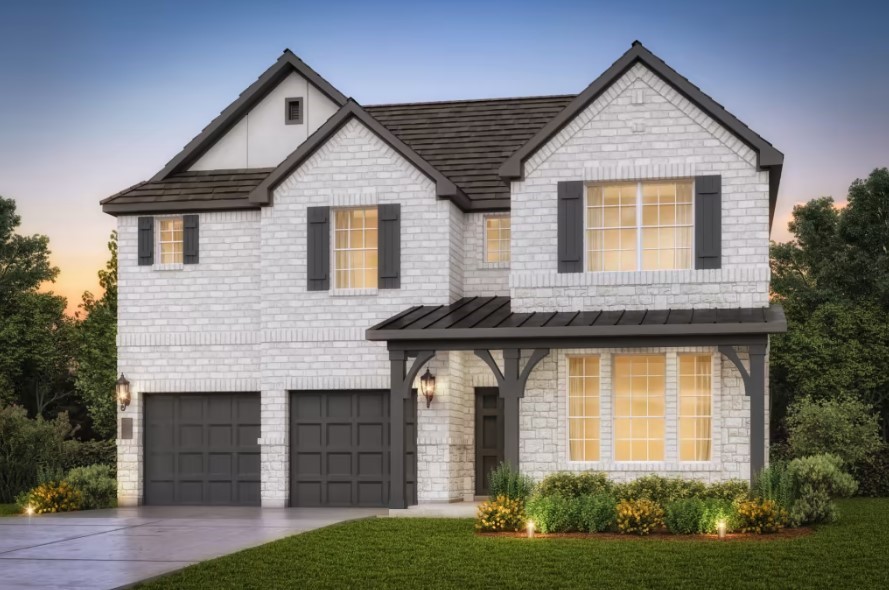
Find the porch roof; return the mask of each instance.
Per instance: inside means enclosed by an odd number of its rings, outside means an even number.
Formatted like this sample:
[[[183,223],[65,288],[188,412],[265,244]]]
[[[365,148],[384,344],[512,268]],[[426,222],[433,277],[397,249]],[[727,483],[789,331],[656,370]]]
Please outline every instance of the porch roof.
[[[641,338],[657,341],[676,338],[719,344],[723,341],[741,344],[747,338],[785,332],[787,327],[783,309],[779,304],[764,308],[617,310],[562,312],[549,311],[529,312],[512,312],[509,297],[466,297],[448,305],[412,307],[368,329],[365,336],[372,341],[387,341],[392,349],[409,346],[471,348],[473,343],[548,346],[577,344],[600,345],[606,340],[611,346],[626,345]]]

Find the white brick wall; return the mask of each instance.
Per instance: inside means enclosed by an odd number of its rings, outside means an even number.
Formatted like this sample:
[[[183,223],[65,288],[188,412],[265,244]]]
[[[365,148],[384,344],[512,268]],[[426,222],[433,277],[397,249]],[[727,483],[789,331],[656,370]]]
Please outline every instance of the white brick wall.
[[[550,310],[730,307],[755,307],[768,305],[768,172],[756,170],[756,154],[642,65],[638,63],[525,163],[525,180],[512,183],[512,267],[510,277],[514,311]],[[625,180],[695,176],[704,174],[721,174],[723,179],[722,212],[722,268],[717,270],[685,271],[584,273],[557,273],[557,182],[564,180]],[[643,104],[633,104],[632,93],[642,92]]]
[[[468,295],[486,295],[509,296],[509,263],[486,263],[485,258],[485,218],[492,214],[482,213],[470,213],[465,215],[465,231],[463,242],[465,244],[463,261],[464,289]]]

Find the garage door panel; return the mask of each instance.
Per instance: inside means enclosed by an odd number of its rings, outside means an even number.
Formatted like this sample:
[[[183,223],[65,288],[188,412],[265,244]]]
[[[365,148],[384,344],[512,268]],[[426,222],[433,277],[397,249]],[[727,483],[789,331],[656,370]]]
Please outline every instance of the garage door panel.
[[[327,456],[327,473],[330,475],[337,475],[350,476],[352,473],[352,453],[329,453]]]
[[[319,419],[322,417],[322,396],[319,394],[310,394],[306,393],[296,397],[293,408],[294,414],[306,419],[314,418]]]
[[[327,424],[326,433],[326,442],[328,448],[348,449],[352,448],[352,440],[353,424],[347,423],[336,423],[332,424]]]
[[[347,395],[333,395],[326,397],[327,413],[326,417],[335,419],[340,418],[351,418],[353,401],[351,396]]]
[[[258,505],[260,501],[260,449],[257,441],[260,431],[259,417],[260,399],[258,394],[227,394],[179,394],[147,395],[145,403],[145,454],[145,501],[149,504],[222,505]]]
[[[318,424],[297,424],[294,428],[296,435],[296,444],[299,449],[319,449],[323,447],[322,438],[322,425]]]
[[[388,424],[384,426],[382,423],[373,423],[369,424],[357,424],[358,442],[359,447],[363,449],[382,449],[387,447],[387,439],[385,429]]]

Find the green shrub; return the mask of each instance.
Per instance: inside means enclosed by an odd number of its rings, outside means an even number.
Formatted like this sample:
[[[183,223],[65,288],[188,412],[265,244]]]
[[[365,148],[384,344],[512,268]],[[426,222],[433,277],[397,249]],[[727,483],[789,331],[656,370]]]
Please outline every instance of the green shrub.
[[[62,512],[79,510],[81,508],[82,496],[78,490],[65,481],[43,483],[28,492],[20,494],[16,501],[20,508],[24,511],[30,506],[36,514]]]
[[[841,470],[842,460],[838,457],[826,454],[795,459],[788,464],[787,470],[793,486],[793,501],[790,513],[790,522],[795,525],[833,521],[836,516],[836,508],[832,499],[839,497],[849,497],[857,491],[857,483],[852,476]]]
[[[675,534],[695,534],[701,532],[701,525],[705,510],[705,503],[703,499],[697,498],[685,498],[670,503],[665,507],[664,514],[664,521],[668,529]]]
[[[106,465],[112,469],[112,475],[116,476],[116,468],[117,452],[115,440],[101,440],[89,441],[67,440],[63,442],[61,467],[66,471],[77,467],[85,467],[93,465]]]
[[[585,495],[572,500],[575,506],[573,511],[577,530],[590,533],[604,532],[613,528],[616,522],[617,514],[616,506],[618,501],[610,494],[598,494],[594,495]]]
[[[56,419],[49,421],[42,418],[28,419],[26,409],[16,406],[0,407],[0,503],[11,503],[21,492],[29,490],[38,484],[38,468],[51,468],[60,466],[61,451],[65,437],[70,434],[71,428],[65,413],[61,413]]]
[[[542,496],[548,496],[559,495],[569,497],[579,497],[585,495],[594,495],[612,492],[613,484],[604,473],[592,471],[574,473],[570,472],[560,472],[551,474],[544,478],[537,486],[537,493]]]
[[[787,468],[787,464],[782,462],[774,462],[768,467],[762,470],[756,479],[752,493],[756,497],[773,501],[782,509],[789,513],[793,507],[794,497],[794,486],[792,478]]]
[[[840,458],[845,465],[852,465],[862,461],[879,450],[882,444],[877,414],[870,406],[852,398],[842,397],[817,401],[804,397],[789,408],[786,423],[788,435],[787,442],[792,458],[799,458],[822,454],[831,454]]]
[[[69,484],[80,492],[82,496],[82,510],[108,508],[114,506],[117,489],[117,483],[112,473],[111,468],[106,465],[99,464],[86,467],[77,467],[69,471],[65,479]]]
[[[713,534],[718,533],[718,526],[719,522],[726,522],[727,532],[739,529],[739,522],[736,504],[745,500],[743,499],[732,501],[715,498],[705,499],[699,526],[700,533]]]
[[[491,471],[488,476],[490,495],[495,498],[502,496],[512,499],[521,501],[523,504],[531,494],[534,487],[534,482],[529,476],[521,474],[519,471],[506,462],[501,462],[499,466]]]
[[[526,505],[526,517],[533,522],[536,529],[543,533],[559,533],[576,531],[578,527],[577,516],[578,503],[575,498],[557,494],[545,496],[538,493],[531,496]]]
[[[747,498],[750,493],[750,485],[744,480],[733,479],[725,481],[713,483],[707,486],[702,498],[705,499],[711,499],[724,500],[732,502]]]
[[[663,510],[659,504],[652,500],[645,498],[634,500],[623,500],[619,502],[616,508],[617,513],[616,524],[619,532],[625,534],[647,535],[657,528],[663,526]]]
[[[615,493],[619,500],[634,500],[647,499],[663,506],[680,499],[705,496],[707,488],[702,482],[677,478],[671,478],[654,475],[649,475],[615,486]]]
[[[758,534],[771,533],[777,532],[784,524],[786,520],[786,513],[772,500],[758,498],[753,500],[745,500],[738,503],[737,511],[738,517],[738,528],[741,532]]]
[[[876,453],[857,463],[851,467],[851,473],[859,484],[858,494],[862,496],[875,497],[889,497],[889,446],[885,446]]]
[[[479,507],[475,526],[477,531],[490,532],[520,531],[524,528],[526,518],[521,501],[501,496],[487,502],[482,503]]]

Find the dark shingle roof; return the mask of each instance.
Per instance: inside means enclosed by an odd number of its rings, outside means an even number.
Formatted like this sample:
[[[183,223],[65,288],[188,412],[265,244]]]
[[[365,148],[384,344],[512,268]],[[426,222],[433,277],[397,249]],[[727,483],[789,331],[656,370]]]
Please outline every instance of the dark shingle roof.
[[[573,99],[574,95],[381,105],[368,106],[364,109],[433,166],[457,185],[472,201],[509,200],[509,185],[499,177],[498,168],[512,153],[526,142]]]
[[[176,173],[163,180],[142,182],[103,200],[102,204],[105,211],[112,214],[121,211],[135,214],[134,206],[145,212],[183,210],[210,210],[218,208],[235,209],[242,204],[244,208],[256,208],[248,199],[248,194],[272,172],[273,168],[249,169],[195,171]]]

